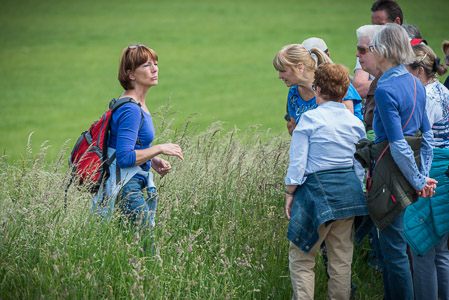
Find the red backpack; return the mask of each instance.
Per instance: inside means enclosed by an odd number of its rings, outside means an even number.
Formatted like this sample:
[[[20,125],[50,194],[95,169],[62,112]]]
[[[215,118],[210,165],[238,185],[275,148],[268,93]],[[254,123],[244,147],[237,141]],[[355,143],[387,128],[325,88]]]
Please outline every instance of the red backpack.
[[[109,166],[115,159],[115,154],[108,159],[107,153],[109,133],[111,124],[112,114],[120,107],[126,103],[134,103],[140,106],[133,98],[119,98],[118,100],[112,99],[109,104],[109,109],[98,121],[94,122],[88,130],[83,132],[76,142],[69,159],[69,167],[72,168],[72,177],[67,187],[67,191],[75,178],[79,179],[79,184],[89,184],[88,188],[93,193],[97,192],[103,181],[107,180],[109,176]],[[142,116],[139,132],[143,123],[143,114],[141,110]],[[139,138],[136,142],[140,144]]]

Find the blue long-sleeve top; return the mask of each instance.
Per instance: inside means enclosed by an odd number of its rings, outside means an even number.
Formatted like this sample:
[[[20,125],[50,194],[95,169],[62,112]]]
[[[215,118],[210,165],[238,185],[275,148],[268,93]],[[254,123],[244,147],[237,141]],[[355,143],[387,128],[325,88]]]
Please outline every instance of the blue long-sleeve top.
[[[385,140],[389,140],[392,156],[396,163],[405,177],[416,190],[421,190],[426,184],[426,178],[432,161],[433,153],[433,136],[425,108],[426,102],[426,94],[425,89],[421,82],[407,71],[404,65],[399,65],[385,72],[379,80],[377,89],[375,93],[376,108],[374,110],[373,128],[376,135],[375,144]],[[419,128],[423,135],[423,140],[421,148],[421,167],[419,171],[415,162],[413,152],[408,144],[404,139],[404,135],[413,136]],[[416,85],[416,103],[414,106],[415,100],[415,83]],[[402,129],[409,119],[410,120],[405,128]]]
[[[126,168],[134,166],[136,162],[136,155],[135,150],[150,148],[155,135],[155,131],[151,115],[142,110],[139,106],[134,103],[126,103],[119,108],[113,113],[108,146],[116,149],[116,155],[117,163],[120,168]],[[151,160],[142,165],[143,170],[148,170],[151,166]],[[140,131],[139,129],[142,118],[142,111],[144,119]],[[137,137],[138,137],[142,145],[137,144]]]

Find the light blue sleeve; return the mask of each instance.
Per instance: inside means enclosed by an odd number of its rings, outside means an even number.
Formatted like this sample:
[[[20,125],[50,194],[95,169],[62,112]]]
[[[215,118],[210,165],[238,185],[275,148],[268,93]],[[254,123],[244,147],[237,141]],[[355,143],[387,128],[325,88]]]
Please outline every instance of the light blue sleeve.
[[[365,170],[359,162],[353,156],[353,162],[354,170],[361,183],[362,188],[363,190],[365,186],[364,185],[363,180],[365,176]],[[361,136],[360,134],[359,140],[363,138],[366,138],[366,133],[364,129],[364,127],[362,127]]]
[[[290,149],[290,160],[285,181],[285,185],[300,185],[304,183],[305,179],[304,175],[307,164],[309,148],[309,137],[313,129],[313,122],[308,118],[307,114],[303,114],[302,118],[292,133],[292,137]]]
[[[352,99],[354,102],[354,106],[356,103],[360,103],[362,102],[362,98],[360,96],[357,91],[352,84],[351,82],[350,85],[349,85],[346,97],[342,100],[344,101],[345,100]]]
[[[421,164],[420,173],[427,177],[429,174],[433,158],[434,139],[433,136],[432,130],[423,133],[423,138],[422,145],[420,151]]]
[[[414,152],[408,144],[405,139],[399,139],[393,142],[390,142],[390,146],[392,157],[404,176],[416,191],[418,191],[425,187],[426,183],[426,177],[420,173],[414,159]]]
[[[362,121],[363,121],[362,108],[362,99],[352,84],[351,82],[350,84],[347,93],[346,97],[342,99],[344,100],[342,101],[351,100],[353,101],[353,103],[354,115]]]

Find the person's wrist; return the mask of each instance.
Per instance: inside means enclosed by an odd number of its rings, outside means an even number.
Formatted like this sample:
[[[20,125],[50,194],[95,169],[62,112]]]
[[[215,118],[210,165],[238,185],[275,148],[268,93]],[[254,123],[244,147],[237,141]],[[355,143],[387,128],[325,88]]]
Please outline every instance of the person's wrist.
[[[293,191],[289,191],[287,187],[286,186],[284,192],[289,195],[294,195],[295,192]]]

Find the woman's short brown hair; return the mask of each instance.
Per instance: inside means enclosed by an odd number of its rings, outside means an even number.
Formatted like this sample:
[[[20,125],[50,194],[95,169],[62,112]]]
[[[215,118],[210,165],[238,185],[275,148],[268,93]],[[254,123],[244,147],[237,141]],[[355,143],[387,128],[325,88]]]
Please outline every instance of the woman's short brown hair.
[[[133,72],[136,68],[145,63],[149,60],[156,62],[158,61],[158,57],[154,50],[150,48],[145,45],[139,44],[141,45],[132,45],[127,47],[123,49],[121,56],[119,70],[118,75],[118,79],[120,83],[125,90],[131,90],[134,88],[132,82],[129,77],[129,72]]]
[[[340,64],[325,63],[319,66],[315,72],[314,84],[316,88],[320,87],[320,93],[323,99],[330,101],[340,102],[347,92],[350,83],[349,72],[348,68]]]

